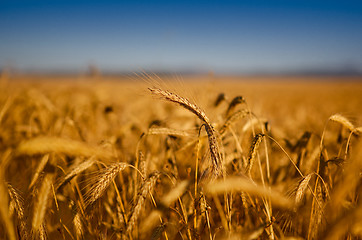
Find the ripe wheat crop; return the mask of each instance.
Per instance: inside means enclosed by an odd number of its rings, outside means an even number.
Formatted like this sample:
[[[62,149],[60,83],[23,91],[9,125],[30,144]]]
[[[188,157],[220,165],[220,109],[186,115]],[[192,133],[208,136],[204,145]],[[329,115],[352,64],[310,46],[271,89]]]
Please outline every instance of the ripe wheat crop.
[[[154,87],[153,83],[118,81],[112,79],[84,80],[67,79],[61,80],[40,80],[23,77],[19,79],[7,79],[3,77],[0,82],[0,239],[154,239],[209,239],[362,239],[362,157],[361,124],[362,84],[358,82],[299,82],[297,78],[289,82],[282,81],[264,82],[260,78],[253,81],[229,79],[206,81],[200,78],[185,82],[183,89],[170,87]]]

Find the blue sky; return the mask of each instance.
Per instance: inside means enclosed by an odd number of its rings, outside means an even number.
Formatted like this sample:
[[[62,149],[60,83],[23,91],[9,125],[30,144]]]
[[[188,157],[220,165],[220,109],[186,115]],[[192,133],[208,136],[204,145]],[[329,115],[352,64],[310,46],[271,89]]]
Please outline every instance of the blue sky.
[[[85,1],[34,1],[0,0],[0,68],[11,66],[21,70],[55,71],[64,70],[80,71],[86,69],[89,64],[95,64],[103,71],[136,71],[140,69],[158,71],[180,72],[185,70],[202,71],[214,71],[218,73],[287,72],[310,70],[333,70],[356,69],[362,72],[362,1],[257,1]]]

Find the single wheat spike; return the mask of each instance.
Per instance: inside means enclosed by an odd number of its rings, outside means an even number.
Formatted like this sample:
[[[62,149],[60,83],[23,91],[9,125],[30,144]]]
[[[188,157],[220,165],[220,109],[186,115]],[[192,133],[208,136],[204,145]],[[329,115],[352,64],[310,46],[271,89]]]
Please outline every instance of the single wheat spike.
[[[102,159],[109,159],[113,156],[108,152],[107,152],[102,149],[93,147],[88,145],[83,142],[55,137],[37,137],[32,139],[25,141],[20,144],[17,149],[17,153],[21,155],[23,154],[28,155],[44,154],[51,153],[62,153],[71,156],[84,156],[88,157],[95,156]]]
[[[44,224],[42,224],[39,229],[36,233],[36,236],[37,234],[39,240],[46,240],[48,239],[46,230]]]
[[[213,173],[215,177],[223,176],[222,157],[220,153],[215,131],[204,111],[194,104],[185,98],[181,97],[176,94],[157,88],[148,88],[154,94],[160,96],[165,99],[169,101],[173,102],[183,107],[196,115],[200,120],[204,122],[205,129],[208,136],[209,148],[212,161]]]
[[[226,131],[229,126],[234,122],[239,119],[244,118],[249,112],[246,110],[240,110],[234,113],[230,116],[227,119],[224,124],[220,129],[219,131],[220,135],[223,135]]]
[[[95,182],[87,192],[85,195],[85,200],[86,204],[84,205],[88,206],[95,202],[97,199],[101,197],[112,181],[119,172],[123,170],[128,166],[130,166],[129,164],[122,162],[117,162],[97,172],[97,175],[96,175],[94,180]]]
[[[202,110],[197,106],[186,99],[168,91],[157,88],[147,88],[154,94],[160,96],[166,99],[167,100],[178,104],[195,114],[197,116],[208,125],[211,125],[209,120],[203,110]]]
[[[0,196],[1,194],[0,201],[0,211],[1,217],[2,222],[6,228],[5,228],[7,232],[9,240],[14,240],[16,239],[15,230],[10,214],[9,209],[8,203],[9,203],[8,199],[8,195],[6,191],[5,181],[4,183],[2,180],[0,175]],[[2,236],[5,237],[5,235]]]
[[[285,208],[290,208],[293,206],[293,202],[278,192],[267,188],[268,187],[259,186],[249,179],[244,177],[231,177],[219,180],[206,184],[205,190],[205,194],[218,194],[225,193],[233,191],[245,192],[254,195],[262,197],[269,197],[272,203],[272,204]]]
[[[226,100],[225,94],[224,93],[220,93],[214,103],[214,107],[217,107],[222,101]]]
[[[263,137],[264,137],[264,134],[260,133],[255,136],[251,145],[247,162],[247,167],[246,165],[245,173],[250,176],[250,172],[252,168],[253,164],[256,154],[258,148],[261,142]]]
[[[164,231],[165,231],[166,225],[167,224],[163,223],[161,224],[155,228],[151,235],[151,239],[150,237],[151,240],[156,240],[160,239]]]
[[[141,150],[139,152],[139,169],[142,176],[146,177],[147,175],[147,170],[148,166],[147,157],[144,156]]]
[[[295,198],[295,202],[296,208],[299,205],[308,186],[308,184],[310,180],[313,175],[313,173],[310,173],[301,180],[297,189]]]
[[[137,195],[135,202],[135,204],[131,212],[131,214],[129,218],[127,227],[126,232],[130,235],[144,205],[145,200],[148,194],[152,192],[158,178],[160,177],[161,173],[156,171],[151,174],[145,181],[141,187],[140,191]]]
[[[341,124],[352,132],[356,131],[354,126],[348,119],[343,116],[339,114],[335,114],[333,115],[329,118],[329,120],[337,122]]]
[[[147,134],[150,135],[169,135],[174,136],[189,137],[192,135],[186,132],[186,131],[174,129],[168,128],[164,128],[152,127],[148,130]]]
[[[35,232],[42,232],[42,227],[44,220],[45,214],[47,209],[48,203],[49,198],[51,190],[51,186],[53,181],[54,174],[46,174],[43,180],[39,191],[37,200],[34,205],[32,226],[32,230]]]
[[[23,199],[19,192],[10,184],[8,182],[8,191],[10,198],[10,206],[13,206],[15,210],[16,214],[20,224],[20,227],[19,227],[21,239],[28,239],[28,235],[25,217],[24,210],[24,204]]]
[[[9,205],[8,188],[6,183],[4,174],[11,159],[12,152],[9,148],[2,155],[0,159],[0,219],[2,223],[6,230],[8,238],[11,240],[15,240],[16,238],[15,230],[10,214],[9,209]],[[5,238],[5,234],[0,234]]]
[[[83,227],[82,225],[80,213],[77,213],[74,218],[73,220],[73,224],[77,239],[83,239]]]
[[[226,112],[226,116],[228,117],[238,104],[245,103],[245,99],[241,96],[238,96],[234,98],[229,105],[227,110]]]
[[[29,189],[34,185],[46,165],[49,159],[49,154],[47,154],[43,156],[39,164],[38,165],[36,170],[31,181],[30,186],[29,184]]]
[[[73,178],[77,175],[89,168],[96,162],[95,158],[91,157],[91,158],[78,164],[79,165],[74,166],[70,172],[63,178],[59,181],[57,188],[59,188],[63,186],[63,185],[67,183]]]

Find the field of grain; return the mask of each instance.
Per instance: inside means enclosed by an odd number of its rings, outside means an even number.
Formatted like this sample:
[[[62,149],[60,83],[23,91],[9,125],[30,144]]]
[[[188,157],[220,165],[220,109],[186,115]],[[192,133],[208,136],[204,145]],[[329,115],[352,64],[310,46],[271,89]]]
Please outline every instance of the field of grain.
[[[9,239],[205,239],[362,239],[362,203],[360,197],[362,190],[362,79],[282,77],[248,78],[204,76],[172,80],[142,74],[125,79],[94,77],[10,77],[3,75],[0,82],[0,239]]]

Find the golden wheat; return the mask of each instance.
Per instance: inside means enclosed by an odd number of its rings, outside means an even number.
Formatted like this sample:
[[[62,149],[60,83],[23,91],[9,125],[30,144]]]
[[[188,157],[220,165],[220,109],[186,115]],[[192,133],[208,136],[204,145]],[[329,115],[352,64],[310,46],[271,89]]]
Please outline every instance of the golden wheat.
[[[228,82],[211,81],[187,82],[180,92],[185,90],[198,93],[197,104],[177,94],[154,87],[149,89],[153,95],[167,101],[161,102],[149,101],[142,91],[148,89],[137,82],[99,80],[79,81],[36,81],[21,77],[14,81],[0,81],[0,238],[5,240],[28,239],[141,239],[191,239],[345,239],[356,240],[362,238],[361,177],[362,168],[361,117],[357,110],[362,103],[362,85],[356,81],[342,84],[330,82],[321,84],[314,82],[289,84],[272,82],[257,83],[232,81]],[[141,77],[158,82],[162,81],[156,74],[145,74]],[[346,117],[339,113],[347,113],[352,118]],[[228,96],[240,96],[229,100]],[[204,126],[206,134],[200,134]]]

